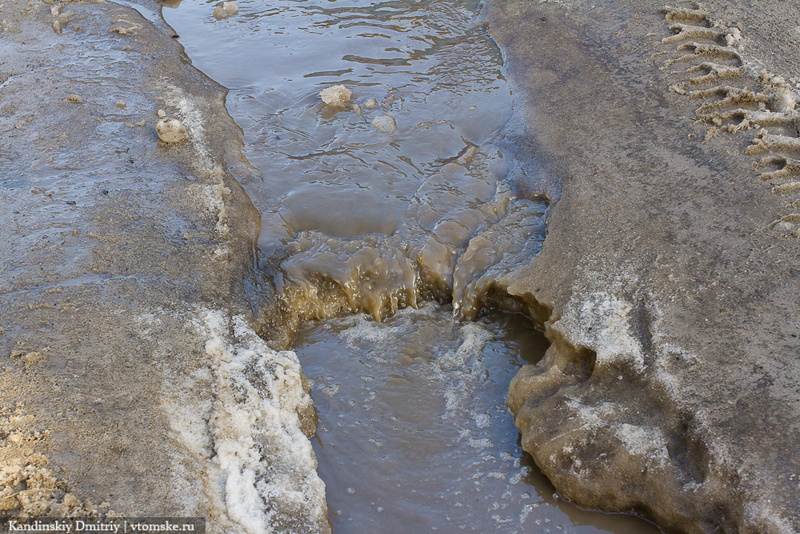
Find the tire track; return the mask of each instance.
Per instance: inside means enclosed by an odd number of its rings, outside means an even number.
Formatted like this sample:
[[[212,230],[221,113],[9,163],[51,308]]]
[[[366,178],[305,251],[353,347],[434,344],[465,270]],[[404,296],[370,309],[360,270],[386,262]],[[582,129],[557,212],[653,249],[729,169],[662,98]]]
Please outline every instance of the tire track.
[[[698,3],[691,3],[686,7],[663,7],[662,12],[673,34],[661,40],[664,45],[677,45],[676,49],[681,55],[666,62],[662,69],[677,68],[670,73],[684,80],[669,87],[676,93],[701,102],[695,113],[695,119],[709,126],[706,140],[720,133],[751,136],[751,143],[744,152],[754,157],[757,176],[771,187],[771,193],[786,199],[785,213],[769,225],[769,229],[785,237],[800,237],[800,112],[796,109],[800,97],[799,84],[768,72],[755,60],[747,59],[743,56],[746,40],[740,28],[712,20],[708,12]]]

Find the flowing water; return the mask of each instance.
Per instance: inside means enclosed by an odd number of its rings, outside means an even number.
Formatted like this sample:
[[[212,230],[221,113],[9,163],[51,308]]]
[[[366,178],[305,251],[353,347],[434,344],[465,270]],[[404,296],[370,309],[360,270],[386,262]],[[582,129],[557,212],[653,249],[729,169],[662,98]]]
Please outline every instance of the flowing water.
[[[362,1],[290,2],[241,2],[236,16],[215,22],[212,4],[185,3],[166,14],[196,66],[230,89],[227,106],[245,132],[248,157],[264,174],[264,181],[245,185],[264,218],[259,246],[264,255],[281,264],[280,292],[295,288],[295,308],[304,308],[309,316],[328,316],[332,311],[318,303],[321,279],[335,285],[347,302],[338,308],[368,311],[377,317],[429,295],[453,301],[458,313],[473,317],[494,278],[538,254],[544,235],[547,200],[530,192],[526,173],[494,144],[512,109],[510,89],[502,73],[502,56],[484,25],[476,23],[476,6],[466,2],[435,1],[366,3]],[[339,83],[353,89],[352,104],[325,107],[317,93]]]
[[[320,463],[320,474],[327,484],[330,515],[337,533],[377,532],[394,533],[419,532],[648,532],[650,527],[637,519],[583,511],[555,497],[553,488],[518,445],[518,432],[504,404],[509,382],[520,365],[537,362],[548,344],[523,315],[494,312],[476,322],[458,323],[449,320],[451,310],[428,303],[419,310],[406,309],[380,323],[363,316],[348,316],[309,325],[300,331],[294,345],[306,373],[314,380],[313,394],[321,422],[314,444]]]
[[[652,527],[636,519],[582,511],[558,499],[519,448],[516,430],[503,404],[509,381],[520,365],[540,358],[544,342],[521,316],[480,313],[493,302],[494,281],[530,261],[541,249],[549,203],[534,181],[540,171],[533,160],[518,162],[501,144],[502,131],[514,113],[510,88],[503,75],[503,57],[479,16],[480,6],[471,0],[436,0],[368,2],[363,0],[256,0],[239,2],[237,13],[224,21],[213,18],[214,2],[186,2],[164,12],[196,66],[229,89],[228,108],[245,133],[246,154],[264,178],[243,184],[264,218],[259,243],[262,264],[275,272],[275,289],[285,310],[301,327],[294,344],[306,374],[315,381],[314,398],[321,416],[315,447],[327,489],[331,519],[338,532],[518,532],[650,532]],[[341,83],[353,91],[350,101],[339,106],[322,104],[319,92]]]

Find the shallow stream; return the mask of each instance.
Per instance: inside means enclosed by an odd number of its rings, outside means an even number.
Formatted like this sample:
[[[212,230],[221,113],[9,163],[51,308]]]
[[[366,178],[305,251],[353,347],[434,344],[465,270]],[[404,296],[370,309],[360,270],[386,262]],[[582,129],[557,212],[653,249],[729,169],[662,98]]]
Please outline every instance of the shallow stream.
[[[321,422],[313,445],[320,461],[320,474],[326,482],[330,515],[336,533],[476,532],[480,533],[571,532],[658,532],[636,518],[584,511],[554,496],[554,489],[519,446],[518,432],[503,402],[511,379],[521,365],[539,361],[548,344],[523,315],[493,312],[475,322],[453,322],[450,309],[429,303],[417,310],[408,308],[380,323],[364,315],[348,316],[310,324],[300,331],[294,345],[306,373],[314,380],[313,394]]]
[[[368,2],[361,0],[241,1],[234,16],[218,21],[213,15],[215,2],[186,2],[163,12],[196,66],[229,89],[228,108],[245,133],[246,153],[264,179],[243,184],[264,218],[259,243],[262,260],[276,269],[276,290],[304,325],[293,343],[306,373],[315,382],[313,396],[321,416],[315,446],[328,496],[330,517],[337,532],[657,532],[651,525],[633,518],[582,511],[559,499],[516,442],[518,434],[504,405],[508,382],[522,363],[539,361],[546,344],[522,315],[481,312],[491,305],[495,280],[528,263],[541,250],[549,201],[535,183],[536,161],[515,161],[499,140],[514,110],[510,88],[503,75],[503,57],[479,16],[480,5],[468,0],[437,0]],[[352,90],[351,101],[341,106],[323,105],[318,92],[340,83]]]

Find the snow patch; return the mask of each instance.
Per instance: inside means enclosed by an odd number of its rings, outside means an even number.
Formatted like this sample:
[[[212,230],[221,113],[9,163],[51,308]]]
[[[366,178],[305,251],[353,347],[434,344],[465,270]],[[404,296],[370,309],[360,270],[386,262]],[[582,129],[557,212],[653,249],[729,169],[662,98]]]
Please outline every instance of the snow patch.
[[[317,463],[309,440],[302,431],[300,415],[309,413],[312,401],[303,386],[301,369],[295,353],[290,351],[274,351],[252,330],[241,315],[231,318],[221,311],[202,309],[191,325],[206,341],[204,347],[209,366],[186,377],[165,400],[164,407],[176,436],[187,454],[203,466],[204,490],[209,516],[217,519],[224,530],[253,534],[290,530],[315,532],[328,530],[324,484],[316,472]]]
[[[615,429],[616,435],[620,440],[627,451],[632,455],[644,457],[655,462],[660,465],[668,465],[670,460],[669,458],[666,441],[661,430],[655,427],[646,428],[639,426],[628,424],[620,424]]]
[[[633,308],[632,303],[609,292],[600,291],[587,294],[579,294],[580,306],[568,305],[565,309],[563,318],[554,325],[567,333],[569,338],[576,340],[578,344],[594,348],[597,354],[596,365],[619,363],[624,363],[632,370],[640,374],[645,372],[644,356],[641,345],[633,333],[630,314]]]

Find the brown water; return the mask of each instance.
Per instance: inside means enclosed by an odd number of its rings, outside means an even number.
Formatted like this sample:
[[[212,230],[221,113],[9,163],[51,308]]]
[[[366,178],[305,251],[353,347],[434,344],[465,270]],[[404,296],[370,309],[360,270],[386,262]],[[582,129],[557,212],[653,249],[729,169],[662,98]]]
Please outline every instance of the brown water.
[[[317,309],[321,280],[332,282],[346,294],[348,309],[368,311],[377,317],[432,293],[441,298],[454,298],[458,311],[472,317],[480,306],[480,298],[494,279],[538,253],[545,231],[543,220],[548,202],[532,192],[526,169],[494,144],[512,112],[510,89],[502,74],[502,57],[486,27],[476,21],[476,4],[433,0],[401,2],[323,1],[299,2],[287,0],[268,3],[240,2],[237,16],[218,22],[212,17],[213,3],[182,3],[178,10],[164,12],[196,66],[230,89],[227,106],[245,132],[248,158],[263,172],[264,181],[245,185],[264,218],[259,245],[265,257],[282,263],[278,291],[289,285],[303,289],[293,305],[311,316],[326,316],[330,311]],[[353,89],[352,107],[325,107],[317,93],[337,83]],[[397,128],[387,133],[371,123],[391,116]]]
[[[503,404],[510,379],[524,361],[538,360],[545,345],[525,318],[497,314],[466,324],[453,318],[478,318],[497,279],[528,263],[542,248],[548,204],[537,181],[541,173],[535,160],[518,161],[503,147],[502,132],[513,115],[513,99],[503,74],[502,55],[479,18],[479,5],[465,0],[435,0],[368,2],[361,0],[240,1],[237,14],[222,22],[213,19],[214,2],[182,2],[177,9],[164,12],[196,66],[230,89],[228,108],[245,133],[247,158],[263,173],[263,180],[243,184],[264,218],[259,244],[262,265],[275,273],[274,285],[288,312],[301,320],[326,319],[303,327],[294,342],[306,374],[315,381],[314,399],[321,414],[316,447],[332,520],[338,532],[557,532],[655,532],[651,526],[636,519],[582,511],[553,497],[553,490],[518,447],[518,434]],[[323,105],[318,92],[339,83],[353,90],[352,103],[339,108]],[[336,316],[341,312],[366,312],[380,323],[361,315]],[[442,308],[421,303],[434,299],[453,306]],[[377,128],[375,120],[395,126]]]
[[[314,446],[320,462],[320,474],[326,482],[330,515],[337,533],[381,532],[386,533],[428,532],[658,532],[635,518],[583,511],[554,496],[554,490],[518,445],[518,432],[503,402],[511,379],[521,364],[538,362],[548,344],[524,316],[494,312],[474,323],[456,323],[449,319],[452,311],[429,303],[419,310],[405,309],[380,324],[363,315],[343,317],[309,325],[298,333],[294,346],[306,374],[314,380],[313,396],[321,420]]]

